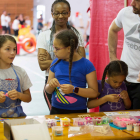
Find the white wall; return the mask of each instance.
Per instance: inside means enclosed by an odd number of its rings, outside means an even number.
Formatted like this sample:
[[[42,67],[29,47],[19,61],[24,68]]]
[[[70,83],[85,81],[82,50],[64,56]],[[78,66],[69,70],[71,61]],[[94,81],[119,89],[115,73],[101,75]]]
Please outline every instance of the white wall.
[[[76,12],[80,12],[82,15],[84,23],[84,26],[86,26],[87,21],[88,17],[87,14],[87,10],[89,6],[89,0],[68,0],[69,4],[70,2],[71,10],[71,18],[74,14],[75,15]],[[45,24],[51,17],[51,6],[54,1],[55,0],[34,0],[34,29],[36,29],[37,25],[36,11],[35,10],[38,4],[39,5],[45,5],[45,12],[46,10],[45,15]]]

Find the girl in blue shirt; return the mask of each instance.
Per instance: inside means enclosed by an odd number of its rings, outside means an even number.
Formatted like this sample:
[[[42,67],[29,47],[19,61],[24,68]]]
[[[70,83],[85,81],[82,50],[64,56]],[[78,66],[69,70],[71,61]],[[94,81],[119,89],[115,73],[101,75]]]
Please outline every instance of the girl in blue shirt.
[[[87,112],[87,98],[96,98],[98,95],[98,87],[95,68],[92,63],[88,60],[82,57],[78,54],[76,50],[78,45],[78,39],[74,32],[71,30],[63,30],[56,34],[53,42],[54,48],[54,53],[57,58],[52,62],[46,87],[46,92],[53,95],[52,96],[52,107],[50,113],[51,114],[57,114],[78,113],[83,113]],[[86,83],[88,83],[88,88],[86,88]]]

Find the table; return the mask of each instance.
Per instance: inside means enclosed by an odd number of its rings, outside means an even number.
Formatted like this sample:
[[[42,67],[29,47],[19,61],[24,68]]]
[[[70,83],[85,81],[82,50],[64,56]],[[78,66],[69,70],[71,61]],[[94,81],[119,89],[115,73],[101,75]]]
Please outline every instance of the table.
[[[68,140],[66,139],[71,140],[94,140],[92,139],[98,140],[102,140],[100,139],[104,140],[106,139],[111,140],[115,140],[113,139],[118,140],[116,139],[121,140],[136,139],[140,139],[140,132],[137,133],[133,131],[129,131],[125,130],[125,132],[121,130],[117,130],[117,129],[111,127],[112,132],[113,130],[114,136],[91,136],[90,132],[89,134],[88,134],[77,136],[69,138],[68,137],[68,127],[64,127],[63,136],[60,136],[56,137],[51,135],[52,132],[50,127],[49,130],[51,137],[52,140]],[[83,115],[83,113],[76,113],[74,114],[65,114],[51,115],[47,115],[45,116],[46,120],[47,118],[54,119],[56,115],[57,116],[60,118],[62,118],[67,117],[71,119],[71,121],[70,125],[73,125],[72,118],[75,118],[79,116],[77,115]],[[0,140],[7,140],[4,136],[4,134],[3,123],[0,123]],[[106,115],[102,112],[97,112],[93,113],[85,113],[88,114],[92,117],[93,117],[96,116],[94,117],[101,116],[99,117]],[[60,125],[59,121],[57,124]],[[27,116],[26,118],[28,118]]]

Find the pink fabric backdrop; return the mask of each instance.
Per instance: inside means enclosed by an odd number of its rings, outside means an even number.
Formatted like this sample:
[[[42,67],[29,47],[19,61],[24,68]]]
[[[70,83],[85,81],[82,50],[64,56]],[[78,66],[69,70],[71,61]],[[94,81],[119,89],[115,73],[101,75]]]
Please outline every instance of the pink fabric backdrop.
[[[102,79],[102,75],[105,67],[109,62],[108,39],[107,41],[108,35],[108,30],[111,23],[115,18],[120,10],[124,7],[124,0],[90,0],[91,18],[91,28],[90,32],[89,49],[89,59],[94,65],[96,69],[97,75],[97,79],[100,80]],[[119,33],[117,51],[117,57],[120,59],[121,54],[123,45],[123,31],[120,31]],[[90,108],[90,112],[97,112],[99,111],[99,107],[91,109]],[[132,0],[128,0],[128,5],[130,5],[131,1]]]

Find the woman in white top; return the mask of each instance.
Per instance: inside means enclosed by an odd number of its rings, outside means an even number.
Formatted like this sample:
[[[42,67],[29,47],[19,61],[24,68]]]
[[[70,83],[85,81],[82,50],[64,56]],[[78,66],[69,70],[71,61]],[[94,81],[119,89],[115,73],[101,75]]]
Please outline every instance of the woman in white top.
[[[29,16],[26,16],[25,19],[25,23],[26,27],[29,26],[31,27],[31,19],[30,21]]]
[[[16,16],[14,22],[13,20],[12,28],[14,31],[14,35],[17,36],[18,36],[19,24],[18,16]]]
[[[70,16],[71,12],[71,8],[69,2],[65,0],[55,0],[53,4],[52,3],[51,12],[54,22],[53,20],[53,24],[50,30],[46,30],[46,31],[40,33],[37,40],[38,56],[38,60],[40,68],[43,72],[44,70],[46,71],[45,74],[46,78],[45,85],[46,85],[48,77],[48,72],[47,70],[50,66],[55,57],[53,51],[53,38],[54,34],[62,30],[67,29],[73,30],[78,37],[79,41],[78,50],[77,50],[79,54],[83,57],[85,57],[85,53],[83,41],[81,36],[77,30],[73,27],[68,24],[68,19]],[[46,93],[45,89],[44,91],[44,96],[48,105],[49,109],[51,109],[51,94]]]

